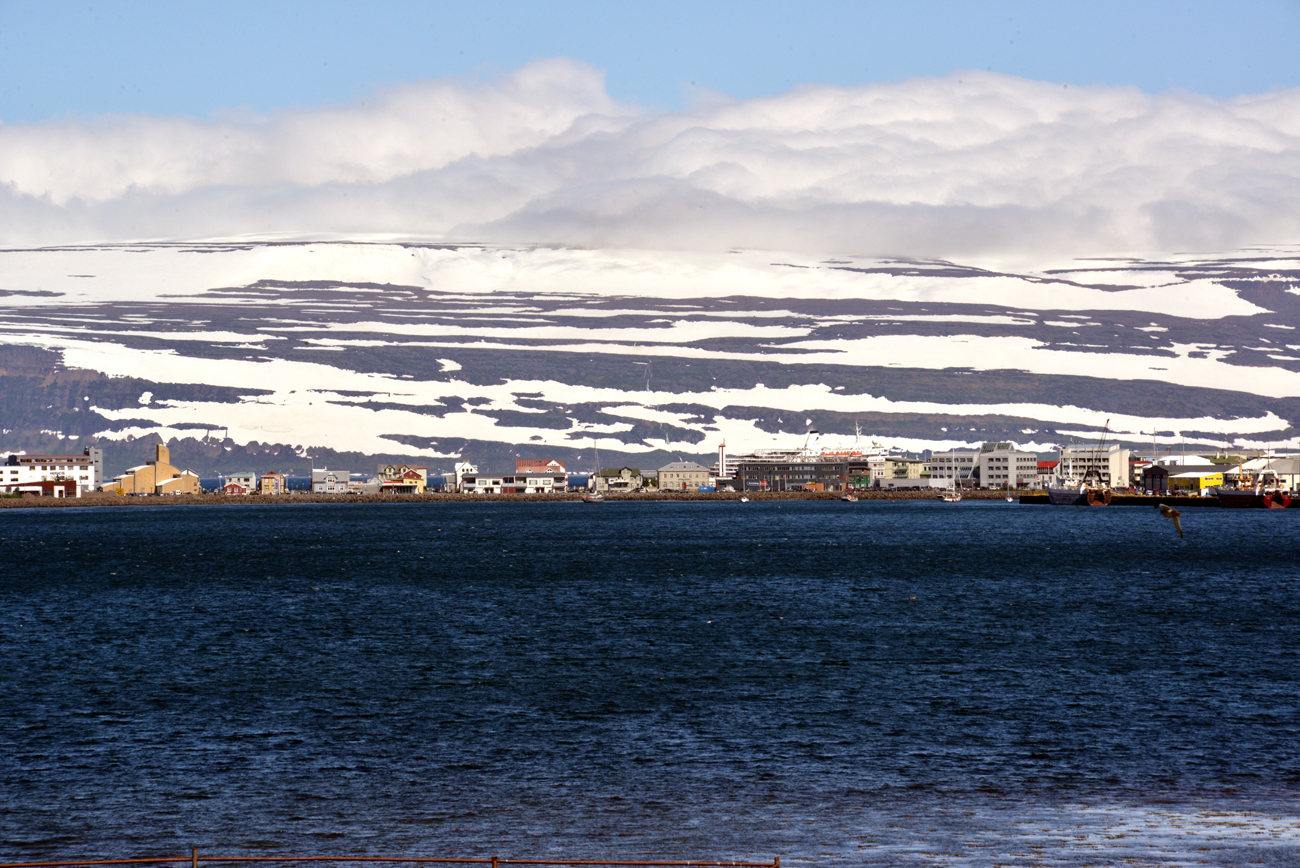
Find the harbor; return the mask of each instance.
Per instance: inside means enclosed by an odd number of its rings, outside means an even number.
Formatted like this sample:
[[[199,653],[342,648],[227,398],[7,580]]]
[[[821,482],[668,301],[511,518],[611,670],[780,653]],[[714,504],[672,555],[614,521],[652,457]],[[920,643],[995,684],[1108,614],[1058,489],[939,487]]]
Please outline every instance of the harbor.
[[[6,862],[160,854],[265,855],[495,854],[555,859],[764,861],[827,867],[1017,864],[1014,855],[1045,846],[1061,868],[1117,864],[1291,864],[1300,834],[1293,795],[1293,742],[1278,736],[1295,687],[1298,536],[1281,524],[1238,510],[1182,511],[1187,538],[1179,540],[1155,510],[1030,508],[1003,500],[752,499],[751,503],[609,497],[603,505],[494,498],[319,505],[293,497],[210,497],[235,508],[11,510],[2,514],[6,549],[2,727],[10,734]],[[172,497],[102,498],[157,507]],[[1225,545],[1268,557],[1225,558]]]

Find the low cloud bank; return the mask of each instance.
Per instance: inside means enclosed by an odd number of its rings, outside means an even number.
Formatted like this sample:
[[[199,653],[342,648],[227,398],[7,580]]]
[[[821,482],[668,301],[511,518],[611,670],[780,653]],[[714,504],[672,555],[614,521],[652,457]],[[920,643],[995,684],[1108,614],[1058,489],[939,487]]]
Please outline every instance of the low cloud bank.
[[[898,256],[1101,255],[1293,242],[1300,230],[1300,88],[1222,101],[1187,93],[1146,94],[1131,88],[1073,87],[980,72],[855,88],[806,86],[777,97],[737,101],[709,94],[685,112],[654,112],[609,98],[600,72],[570,60],[537,61],[493,82],[433,81],[394,88],[352,105],[206,120],[129,116],[0,125],[0,242],[8,246],[121,240],[288,234],[306,236],[386,234],[454,240],[682,249],[766,248]]]

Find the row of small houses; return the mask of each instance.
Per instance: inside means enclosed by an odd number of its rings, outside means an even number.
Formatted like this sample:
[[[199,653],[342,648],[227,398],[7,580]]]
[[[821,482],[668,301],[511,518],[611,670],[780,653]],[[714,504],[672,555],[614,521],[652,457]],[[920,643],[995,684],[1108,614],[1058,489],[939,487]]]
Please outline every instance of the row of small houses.
[[[852,489],[930,487],[1041,488],[1096,473],[1106,485],[1158,492],[1204,493],[1217,487],[1260,483],[1292,488],[1300,487],[1300,458],[1293,456],[1228,457],[1195,455],[1167,455],[1141,460],[1117,444],[1099,448],[1072,447],[1061,450],[1058,461],[1044,461],[1007,443],[988,443],[980,449],[936,453],[926,460],[896,456],[851,456],[803,451],[785,451],[733,457],[722,453],[713,469],[690,461],[672,462],[652,472],[626,466],[601,470],[589,477],[569,474],[561,461],[538,459],[517,459],[514,474],[486,475],[469,462],[458,463],[452,476],[430,475],[425,465],[383,464],[373,476],[323,468],[312,470],[312,492],[330,494],[422,494],[427,491],[452,491],[475,494],[547,494],[579,489],[611,494],[653,488],[661,491],[736,490],[769,490],[839,491]],[[172,465],[167,447],[159,443],[153,460],[104,481],[102,449],[87,446],[80,455],[12,453],[0,467],[0,494],[72,497],[101,488],[105,493],[121,495],[198,494],[201,490],[198,474]],[[284,473],[235,473],[224,476],[220,490],[229,496],[287,494],[290,480]]]
[[[876,488],[965,487],[1040,489],[1096,471],[1105,484],[1159,493],[1200,494],[1220,486],[1238,486],[1244,477],[1293,488],[1300,485],[1300,458],[1257,458],[1243,464],[1213,462],[1201,456],[1167,457],[1151,460],[1132,458],[1126,449],[1107,450],[1088,455],[1066,455],[1063,460],[1042,461],[1031,455],[1007,456],[971,454],[937,455],[927,461],[894,457],[858,467],[835,461],[741,463],[731,475],[719,476],[717,469],[681,460],[649,472],[627,466],[602,470],[586,478],[570,476],[560,461],[518,461],[514,475],[483,475],[469,463],[457,464],[454,476],[430,476],[427,467],[415,465],[381,465],[375,477],[325,469],[312,470],[313,493],[393,494],[422,494],[428,491],[452,491],[471,494],[538,494],[561,493],[576,489],[601,493],[635,492],[649,488],[665,491],[750,490],[844,491]],[[234,495],[287,493],[288,478],[273,471],[258,476],[250,472],[225,476],[224,493]]]
[[[374,476],[324,468],[312,469],[312,493],[333,494],[422,494],[428,491],[452,491],[471,494],[540,494],[563,493],[577,488],[602,492],[634,491],[653,486],[661,490],[695,491],[708,488],[712,481],[710,469],[694,462],[675,461],[655,471],[644,473],[639,469],[627,467],[602,470],[586,478],[570,475],[562,462],[551,460],[517,459],[514,474],[496,475],[480,474],[476,466],[466,462],[458,463],[453,476],[430,475],[427,466],[408,464],[381,464]],[[286,474],[273,471],[259,475],[251,472],[229,473],[222,479],[221,491],[227,495],[275,495],[289,492]]]
[[[542,459],[517,460],[514,474],[496,476],[480,474],[474,464],[457,463],[454,476],[431,476],[426,466],[407,464],[382,464],[373,476],[323,468],[312,470],[311,488],[314,493],[337,494],[422,494],[429,490],[489,494],[568,492],[573,484],[603,492],[637,490],[648,485],[673,490],[697,490],[711,484],[710,469],[692,462],[674,462],[653,473],[627,467],[601,471],[588,478],[570,476],[562,462]],[[202,490],[198,473],[172,465],[168,446],[157,444],[154,459],[110,479],[105,479],[103,450],[89,446],[80,454],[9,454],[0,469],[0,494],[66,497],[80,497],[84,492],[100,490],[107,494],[126,496],[199,494]],[[221,478],[220,493],[233,496],[288,494],[290,477],[276,470],[260,474],[248,471],[228,474]]]

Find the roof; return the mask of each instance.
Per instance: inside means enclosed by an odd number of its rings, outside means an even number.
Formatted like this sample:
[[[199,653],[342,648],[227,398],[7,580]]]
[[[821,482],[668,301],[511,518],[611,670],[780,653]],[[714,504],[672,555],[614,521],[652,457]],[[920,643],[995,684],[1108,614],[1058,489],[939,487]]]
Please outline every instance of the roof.
[[[636,468],[624,467],[600,470],[597,475],[604,477],[614,477],[622,475],[623,471],[627,471],[632,475],[641,475],[641,471]]]
[[[1059,461],[1048,461],[1038,460],[1037,464],[1038,470],[1049,470],[1059,466]]]
[[[708,473],[708,468],[695,462],[683,461],[677,461],[659,468],[659,473],[668,472],[702,471]]]
[[[275,471],[270,471],[261,475],[263,479],[270,477],[283,477],[286,475]]]
[[[1194,473],[1202,475],[1216,473],[1221,473],[1233,469],[1227,466],[1204,463],[1197,465],[1188,464],[1176,465],[1163,465],[1155,463],[1143,467],[1143,473],[1163,471],[1172,475],[1177,475],[1189,473]]]
[[[516,459],[515,464],[516,473],[529,471],[537,469],[544,469],[557,468],[562,472],[565,468],[564,463],[553,459]]]

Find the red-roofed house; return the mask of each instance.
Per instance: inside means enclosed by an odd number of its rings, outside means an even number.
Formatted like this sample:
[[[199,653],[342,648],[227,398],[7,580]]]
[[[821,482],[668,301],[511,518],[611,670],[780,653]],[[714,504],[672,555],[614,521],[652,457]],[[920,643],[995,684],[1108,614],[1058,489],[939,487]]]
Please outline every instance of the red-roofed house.
[[[1054,483],[1057,473],[1057,469],[1059,465],[1059,461],[1041,461],[1037,461],[1036,487],[1041,488],[1045,488]]]
[[[515,475],[522,475],[526,474],[535,475],[543,474],[552,476],[566,474],[566,469],[564,463],[555,460],[535,459],[515,459]]]
[[[380,465],[377,476],[380,482],[380,492],[386,494],[424,494],[427,483],[427,467],[423,466],[395,465]]]

